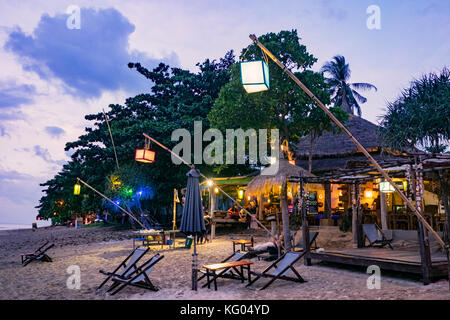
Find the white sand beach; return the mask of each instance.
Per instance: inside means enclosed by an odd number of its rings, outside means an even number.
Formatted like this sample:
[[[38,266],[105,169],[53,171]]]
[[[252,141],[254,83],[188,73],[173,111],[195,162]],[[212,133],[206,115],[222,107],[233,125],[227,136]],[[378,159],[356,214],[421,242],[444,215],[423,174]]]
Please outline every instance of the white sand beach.
[[[254,290],[263,284],[266,280],[261,280],[249,289],[239,281],[227,279],[218,279],[218,291],[201,287],[202,281],[197,292],[191,291],[191,268],[192,250],[183,249],[182,238],[176,250],[163,249],[159,246],[153,246],[147,257],[159,251],[164,257],[154,268],[150,278],[160,289],[157,293],[138,288],[127,288],[112,297],[103,291],[96,292],[96,288],[105,278],[99,273],[100,269],[111,271],[132,251],[131,231],[114,231],[108,228],[81,228],[51,227],[41,228],[34,232],[30,230],[12,230],[0,232],[0,299],[12,300],[31,299],[146,299],[150,300],[165,299],[192,299],[196,300],[213,299],[251,300],[264,299],[274,300],[293,299],[309,299],[318,300],[335,299],[339,300],[356,299],[416,299],[420,300],[433,299],[450,299],[447,280],[441,280],[426,286],[416,279],[399,275],[381,275],[381,289],[368,289],[366,283],[368,276],[364,270],[322,265],[313,261],[313,266],[305,267],[302,260],[295,266],[307,283],[294,283],[281,280],[275,282],[268,289],[261,291]],[[217,263],[232,253],[231,239],[249,238],[249,233],[221,235],[211,243],[198,245],[199,265]],[[33,251],[47,240],[54,242],[56,246],[48,252],[54,262],[34,262],[25,267],[21,265],[20,254]],[[328,235],[322,232],[318,240],[319,247],[326,242],[328,247],[331,243],[338,247],[349,243],[350,234]],[[66,282],[69,276],[67,269],[73,265],[79,266],[81,271],[81,286],[79,290],[67,288]],[[261,271],[270,263],[253,259],[252,270]],[[263,233],[254,233],[255,240],[258,244],[267,241]]]

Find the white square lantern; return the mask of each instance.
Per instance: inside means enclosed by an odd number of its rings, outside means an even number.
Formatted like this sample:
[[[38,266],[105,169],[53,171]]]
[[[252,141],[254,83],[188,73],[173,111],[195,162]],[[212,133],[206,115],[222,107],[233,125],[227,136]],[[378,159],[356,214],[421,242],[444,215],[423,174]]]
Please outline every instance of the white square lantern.
[[[269,69],[267,64],[262,60],[255,61],[244,61],[240,62],[241,74],[242,84],[247,93],[252,93],[264,91],[268,90],[270,88],[269,83]]]

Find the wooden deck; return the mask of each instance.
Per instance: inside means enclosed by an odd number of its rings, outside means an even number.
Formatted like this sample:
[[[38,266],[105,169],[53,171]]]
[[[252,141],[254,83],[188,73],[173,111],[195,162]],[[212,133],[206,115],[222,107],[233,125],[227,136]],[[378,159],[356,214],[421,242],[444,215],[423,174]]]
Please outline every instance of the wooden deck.
[[[378,265],[383,270],[390,270],[394,271],[418,274],[422,274],[421,258],[419,252],[414,251],[397,249],[391,250],[387,248],[356,248],[337,251],[326,251],[318,253],[311,251],[310,258],[322,261],[357,266],[362,266],[366,267],[372,265]],[[448,273],[446,256],[440,252],[431,254],[432,261],[431,278],[434,279],[447,277]]]

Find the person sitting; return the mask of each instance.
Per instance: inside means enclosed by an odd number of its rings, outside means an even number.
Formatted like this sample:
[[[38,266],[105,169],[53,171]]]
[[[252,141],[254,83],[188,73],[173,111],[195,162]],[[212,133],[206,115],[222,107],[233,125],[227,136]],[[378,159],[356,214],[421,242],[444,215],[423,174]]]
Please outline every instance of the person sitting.
[[[237,220],[239,219],[239,209],[237,205],[238,204],[234,204],[230,209],[228,209],[227,213],[228,213],[227,217]]]
[[[268,253],[271,255],[277,255],[278,253],[278,244],[277,237],[271,236],[270,241],[254,246],[253,248],[249,248],[249,252],[251,252],[251,257],[257,256],[258,255],[262,253]],[[280,238],[280,244],[284,243],[283,242],[283,235],[281,235]]]

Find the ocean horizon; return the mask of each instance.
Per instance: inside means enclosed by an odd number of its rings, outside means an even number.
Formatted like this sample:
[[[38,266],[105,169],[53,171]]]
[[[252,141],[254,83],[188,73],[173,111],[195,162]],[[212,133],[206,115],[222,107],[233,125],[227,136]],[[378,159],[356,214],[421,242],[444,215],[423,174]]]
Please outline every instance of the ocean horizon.
[[[31,229],[32,227],[32,223],[27,224],[9,223],[0,223],[0,231],[7,230],[12,230]],[[50,221],[43,221],[41,222],[37,221],[37,225],[39,229],[39,227],[44,227],[52,225]]]

